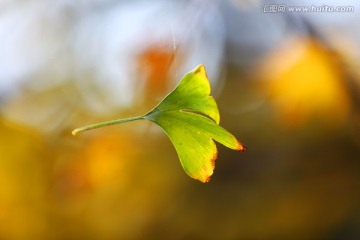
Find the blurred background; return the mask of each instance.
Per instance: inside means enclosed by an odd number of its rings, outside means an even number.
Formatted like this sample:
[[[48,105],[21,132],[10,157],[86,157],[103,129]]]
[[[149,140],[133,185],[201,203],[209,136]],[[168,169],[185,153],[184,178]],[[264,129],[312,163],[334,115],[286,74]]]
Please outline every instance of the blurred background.
[[[200,0],[155,0],[151,1],[95,0],[88,1],[52,0],[1,0],[0,8],[0,239],[256,239],[360,239],[360,3],[354,0],[317,0],[315,6],[351,6],[354,11],[342,12],[290,12],[289,6],[312,6],[314,1]],[[75,137],[70,134],[74,128],[103,121],[143,114],[156,105],[180,80],[183,75],[199,64],[205,65],[221,115],[221,124],[249,148],[247,152],[239,153],[218,145],[219,155],[213,177],[209,183],[203,184],[188,177],[182,168],[171,142],[160,128],[149,122],[139,121],[86,132]]]

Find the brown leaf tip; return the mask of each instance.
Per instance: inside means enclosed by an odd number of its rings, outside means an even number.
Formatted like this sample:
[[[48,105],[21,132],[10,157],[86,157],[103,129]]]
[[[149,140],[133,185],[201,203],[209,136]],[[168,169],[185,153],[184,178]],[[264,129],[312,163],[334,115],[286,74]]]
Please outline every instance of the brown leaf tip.
[[[215,167],[215,160],[217,159],[218,155],[218,151],[216,151],[213,155],[211,159],[212,168],[214,169]]]
[[[216,160],[218,155],[218,151],[215,151],[213,155],[210,160],[211,161],[212,169],[212,171],[215,167],[215,160]],[[200,180],[201,182],[206,183],[210,181],[211,176],[207,176],[204,180]]]
[[[208,183],[210,181],[211,177],[212,176],[208,176],[205,180],[204,183]]]
[[[247,149],[247,147],[239,142],[238,141],[238,145],[236,149],[236,150],[240,152],[245,152]]]

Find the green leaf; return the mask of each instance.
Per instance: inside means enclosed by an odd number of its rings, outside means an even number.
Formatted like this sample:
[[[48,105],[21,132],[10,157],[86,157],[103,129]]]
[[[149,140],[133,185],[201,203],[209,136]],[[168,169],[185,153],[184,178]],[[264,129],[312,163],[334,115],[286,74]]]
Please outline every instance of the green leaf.
[[[172,142],[178,154],[181,164],[185,171],[189,176],[202,182],[208,182],[215,166],[215,161],[217,157],[217,149],[213,140],[220,143],[229,148],[243,152],[245,148],[233,135],[219,125],[220,118],[218,108],[214,99],[210,94],[210,85],[203,65],[200,65],[192,71],[186,74],[174,90],[150,112],[142,116],[132,118],[116,120],[92,125],[74,130],[73,134],[87,130],[110,125],[137,120],[144,119],[150,120],[160,126],[166,133]]]

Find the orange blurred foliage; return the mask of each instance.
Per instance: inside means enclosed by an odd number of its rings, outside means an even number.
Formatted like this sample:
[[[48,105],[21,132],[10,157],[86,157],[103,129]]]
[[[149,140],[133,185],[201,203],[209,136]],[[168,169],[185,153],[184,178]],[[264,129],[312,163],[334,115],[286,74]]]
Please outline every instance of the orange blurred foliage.
[[[139,75],[138,79],[142,79],[144,82],[144,99],[148,100],[155,99],[159,97],[163,97],[172,86],[169,84],[173,78],[172,73],[175,71],[172,71],[173,67],[177,68],[180,66],[182,57],[181,58],[181,53],[178,46],[176,50],[159,44],[153,44],[155,45],[150,45],[139,53],[138,58],[138,71]]]

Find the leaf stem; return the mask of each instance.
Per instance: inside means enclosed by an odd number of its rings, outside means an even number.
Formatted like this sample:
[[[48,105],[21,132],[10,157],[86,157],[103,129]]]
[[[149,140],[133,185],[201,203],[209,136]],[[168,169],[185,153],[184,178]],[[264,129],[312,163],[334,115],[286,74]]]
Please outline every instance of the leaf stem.
[[[144,115],[142,116],[134,117],[122,119],[113,120],[105,122],[95,124],[82,127],[76,129],[72,131],[72,135],[75,135],[81,132],[89,130],[113,125],[127,122],[144,119],[145,116]]]

